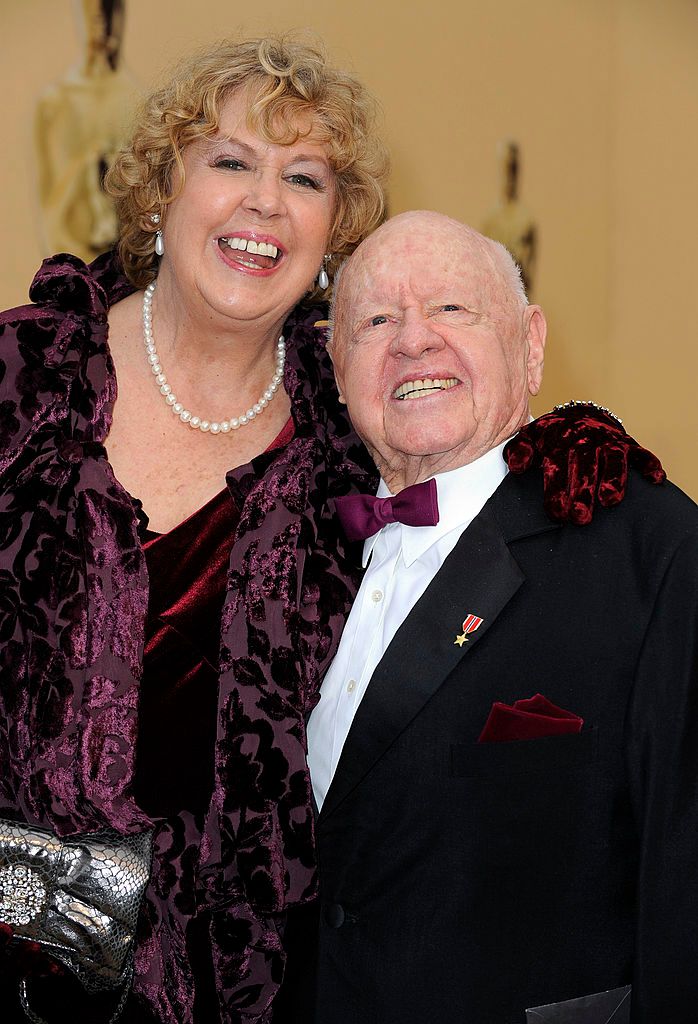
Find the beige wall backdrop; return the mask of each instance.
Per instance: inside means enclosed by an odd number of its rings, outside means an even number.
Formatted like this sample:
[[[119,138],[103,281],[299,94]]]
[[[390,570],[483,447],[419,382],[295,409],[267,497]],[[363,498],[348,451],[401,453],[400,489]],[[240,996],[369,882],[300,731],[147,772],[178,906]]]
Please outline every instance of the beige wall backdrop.
[[[499,175],[497,146],[505,137],[519,140],[523,155],[523,196],[538,225],[540,242],[536,297],[547,311],[550,328],[546,379],[537,410],[571,398],[592,398],[617,410],[633,433],[661,456],[673,480],[697,498],[698,350],[694,296],[698,289],[698,4],[696,0],[430,0],[354,0],[345,4],[303,0],[257,0],[253,5],[214,0],[128,0],[124,60],[145,90],[187,49],[224,36],[293,29],[307,30],[324,40],[335,60],[353,69],[380,99],[393,160],[391,211],[431,207],[479,226],[497,198]],[[76,62],[80,53],[75,0],[0,0],[0,91],[3,113],[3,153],[0,162],[0,306],[25,302],[28,284],[42,256],[31,123],[38,95]]]

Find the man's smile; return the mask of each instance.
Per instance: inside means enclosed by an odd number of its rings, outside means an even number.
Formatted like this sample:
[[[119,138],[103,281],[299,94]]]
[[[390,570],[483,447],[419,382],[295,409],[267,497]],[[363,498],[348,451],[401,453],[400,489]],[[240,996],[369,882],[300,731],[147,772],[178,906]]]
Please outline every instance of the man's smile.
[[[393,393],[393,398],[401,400],[418,398],[433,394],[438,391],[443,391],[451,389],[460,383],[459,379],[455,377],[449,377],[447,378],[422,378],[406,381],[397,387]]]

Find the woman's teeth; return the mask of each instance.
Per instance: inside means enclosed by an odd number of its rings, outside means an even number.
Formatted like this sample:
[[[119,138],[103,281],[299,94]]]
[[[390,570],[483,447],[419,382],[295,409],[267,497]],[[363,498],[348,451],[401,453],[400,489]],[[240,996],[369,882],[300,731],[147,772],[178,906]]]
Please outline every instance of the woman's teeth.
[[[270,243],[260,242],[255,242],[254,240],[237,237],[221,237],[219,241],[222,245],[227,245],[229,248],[240,251],[246,251],[251,254],[270,257],[276,260],[278,253],[278,248],[274,245]]]
[[[452,377],[451,378],[435,379],[418,379],[406,382],[399,386],[393,393],[393,397],[401,400],[417,398],[434,392],[435,391],[447,390],[457,385],[459,382],[458,378]]]

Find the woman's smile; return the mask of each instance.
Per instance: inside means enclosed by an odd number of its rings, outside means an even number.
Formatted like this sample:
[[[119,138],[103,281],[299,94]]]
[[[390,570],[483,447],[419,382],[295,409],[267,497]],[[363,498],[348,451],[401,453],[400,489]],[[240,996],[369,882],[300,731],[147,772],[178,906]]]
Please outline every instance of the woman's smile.
[[[284,249],[277,238],[252,232],[242,232],[238,234],[220,237],[217,243],[224,262],[234,269],[244,272],[250,272],[264,276],[270,276],[280,265],[285,255]]]

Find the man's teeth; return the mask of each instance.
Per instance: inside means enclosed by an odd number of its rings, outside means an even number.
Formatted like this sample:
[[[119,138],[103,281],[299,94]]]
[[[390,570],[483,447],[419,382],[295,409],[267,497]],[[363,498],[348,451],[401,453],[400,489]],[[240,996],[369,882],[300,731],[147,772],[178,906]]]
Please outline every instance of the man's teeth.
[[[423,396],[435,391],[447,390],[459,383],[458,378],[452,377],[451,378],[435,379],[418,379],[406,382],[399,386],[393,393],[393,397],[399,399],[410,399]]]
[[[274,245],[270,243],[260,242],[255,242],[254,240],[237,237],[221,237],[221,243],[227,244],[229,248],[269,257],[276,258],[278,253],[278,248]]]

